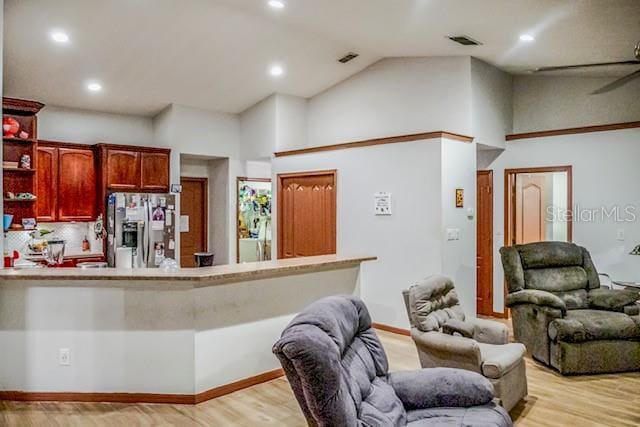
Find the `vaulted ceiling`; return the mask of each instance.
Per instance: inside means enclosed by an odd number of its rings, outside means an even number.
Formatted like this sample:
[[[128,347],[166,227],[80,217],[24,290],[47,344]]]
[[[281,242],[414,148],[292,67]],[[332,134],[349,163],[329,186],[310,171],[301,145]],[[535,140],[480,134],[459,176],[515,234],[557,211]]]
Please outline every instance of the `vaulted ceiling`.
[[[275,91],[309,98],[384,57],[413,56],[474,55],[509,72],[520,73],[543,66],[633,59],[633,46],[640,40],[640,0],[282,0],[287,6],[275,10],[262,0],[4,0],[4,95],[36,99],[48,104],[130,114],[153,115],[171,102],[218,111],[239,112]],[[464,34],[482,42],[481,46],[464,47],[449,40],[444,36]],[[49,36],[52,29],[62,29],[70,36],[69,44],[53,44]],[[89,94],[84,85],[89,78],[99,80],[104,88],[101,93]],[[276,62],[286,70],[283,76],[274,79],[267,71]],[[347,64],[338,64],[337,59],[351,50],[361,55]],[[530,43],[519,41],[519,35],[527,33],[537,39]]]

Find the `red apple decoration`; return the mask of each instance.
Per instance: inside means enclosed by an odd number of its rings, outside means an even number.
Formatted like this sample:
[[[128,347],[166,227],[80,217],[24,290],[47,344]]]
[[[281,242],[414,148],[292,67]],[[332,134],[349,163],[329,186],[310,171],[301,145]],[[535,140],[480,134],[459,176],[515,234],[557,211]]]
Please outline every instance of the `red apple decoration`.
[[[15,137],[15,134],[18,133],[19,129],[20,129],[20,125],[17,120],[11,117],[4,117],[3,120],[3,125],[4,137],[11,137],[11,138]]]

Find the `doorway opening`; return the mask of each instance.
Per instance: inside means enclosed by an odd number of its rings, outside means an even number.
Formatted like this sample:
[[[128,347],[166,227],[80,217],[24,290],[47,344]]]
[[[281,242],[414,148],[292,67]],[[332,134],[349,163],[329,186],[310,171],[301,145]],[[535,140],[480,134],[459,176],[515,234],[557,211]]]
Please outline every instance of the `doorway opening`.
[[[336,254],[336,170],[278,174],[278,206],[277,210],[278,222],[278,259],[331,254]]]
[[[237,177],[237,216],[236,220],[237,228],[236,237],[237,263],[247,262],[266,261],[271,260],[272,224],[272,183],[270,178],[259,178]]]
[[[567,166],[512,169],[505,170],[505,245],[522,244],[543,241],[572,241],[572,166]]]
[[[476,253],[477,259],[477,271],[476,278],[477,282],[476,305],[478,315],[492,316],[496,314],[493,311],[493,171],[489,170],[479,170],[477,173],[477,237],[476,241],[477,247]]]

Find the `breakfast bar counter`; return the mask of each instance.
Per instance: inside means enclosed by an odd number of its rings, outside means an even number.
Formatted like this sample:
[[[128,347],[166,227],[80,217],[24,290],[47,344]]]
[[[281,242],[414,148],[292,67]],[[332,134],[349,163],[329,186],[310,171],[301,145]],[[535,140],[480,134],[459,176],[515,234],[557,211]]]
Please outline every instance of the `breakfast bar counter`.
[[[308,304],[328,295],[360,293],[360,282],[366,273],[366,262],[375,262],[376,257],[329,255],[323,256],[191,269],[76,269],[72,268],[12,269],[0,270],[0,372],[0,399],[29,400],[83,400],[87,401],[197,403],[283,374],[270,349],[292,317]],[[68,363],[61,363],[63,353],[68,355]]]
[[[263,279],[354,267],[365,261],[375,260],[375,257],[365,256],[350,256],[324,255],[322,256],[285,259],[269,261],[222,265],[213,267],[168,269],[152,268],[133,269],[129,268],[105,268],[87,269],[65,268],[11,269],[0,269],[0,284],[9,281],[25,281],[29,280],[38,281],[38,285],[47,285],[42,281],[64,281],[72,286],[77,286],[81,282],[108,281],[115,286],[119,281],[122,286],[136,285],[142,282],[184,282],[185,286],[199,287],[243,281]]]

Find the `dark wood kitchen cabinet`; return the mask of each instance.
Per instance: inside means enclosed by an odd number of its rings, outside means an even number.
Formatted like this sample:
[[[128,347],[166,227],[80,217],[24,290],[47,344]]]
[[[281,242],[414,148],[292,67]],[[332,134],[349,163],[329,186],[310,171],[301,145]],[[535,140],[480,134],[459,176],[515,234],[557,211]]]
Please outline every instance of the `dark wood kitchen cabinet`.
[[[37,221],[41,222],[62,221],[93,221],[97,216],[96,156],[93,147],[74,144],[44,141],[39,143],[37,150],[37,164],[36,168],[37,182],[37,200],[36,205]]]
[[[120,191],[135,191],[139,188],[140,182],[140,154],[138,151],[113,148],[107,147],[104,152],[104,166],[106,166],[106,187],[111,190]]]
[[[141,152],[141,191],[168,191],[169,187],[169,152]]]
[[[98,144],[102,177],[102,187],[104,195],[110,192],[169,192],[170,162],[170,150],[166,149],[106,144]]]
[[[38,222],[51,222],[56,220],[57,192],[58,165],[57,156],[57,148],[52,146],[37,146],[36,171],[36,193],[37,197],[36,206],[36,218]]]
[[[57,217],[59,221],[93,221],[97,215],[96,172],[96,158],[94,150],[90,148],[74,148],[60,147],[58,151],[58,202]]]

